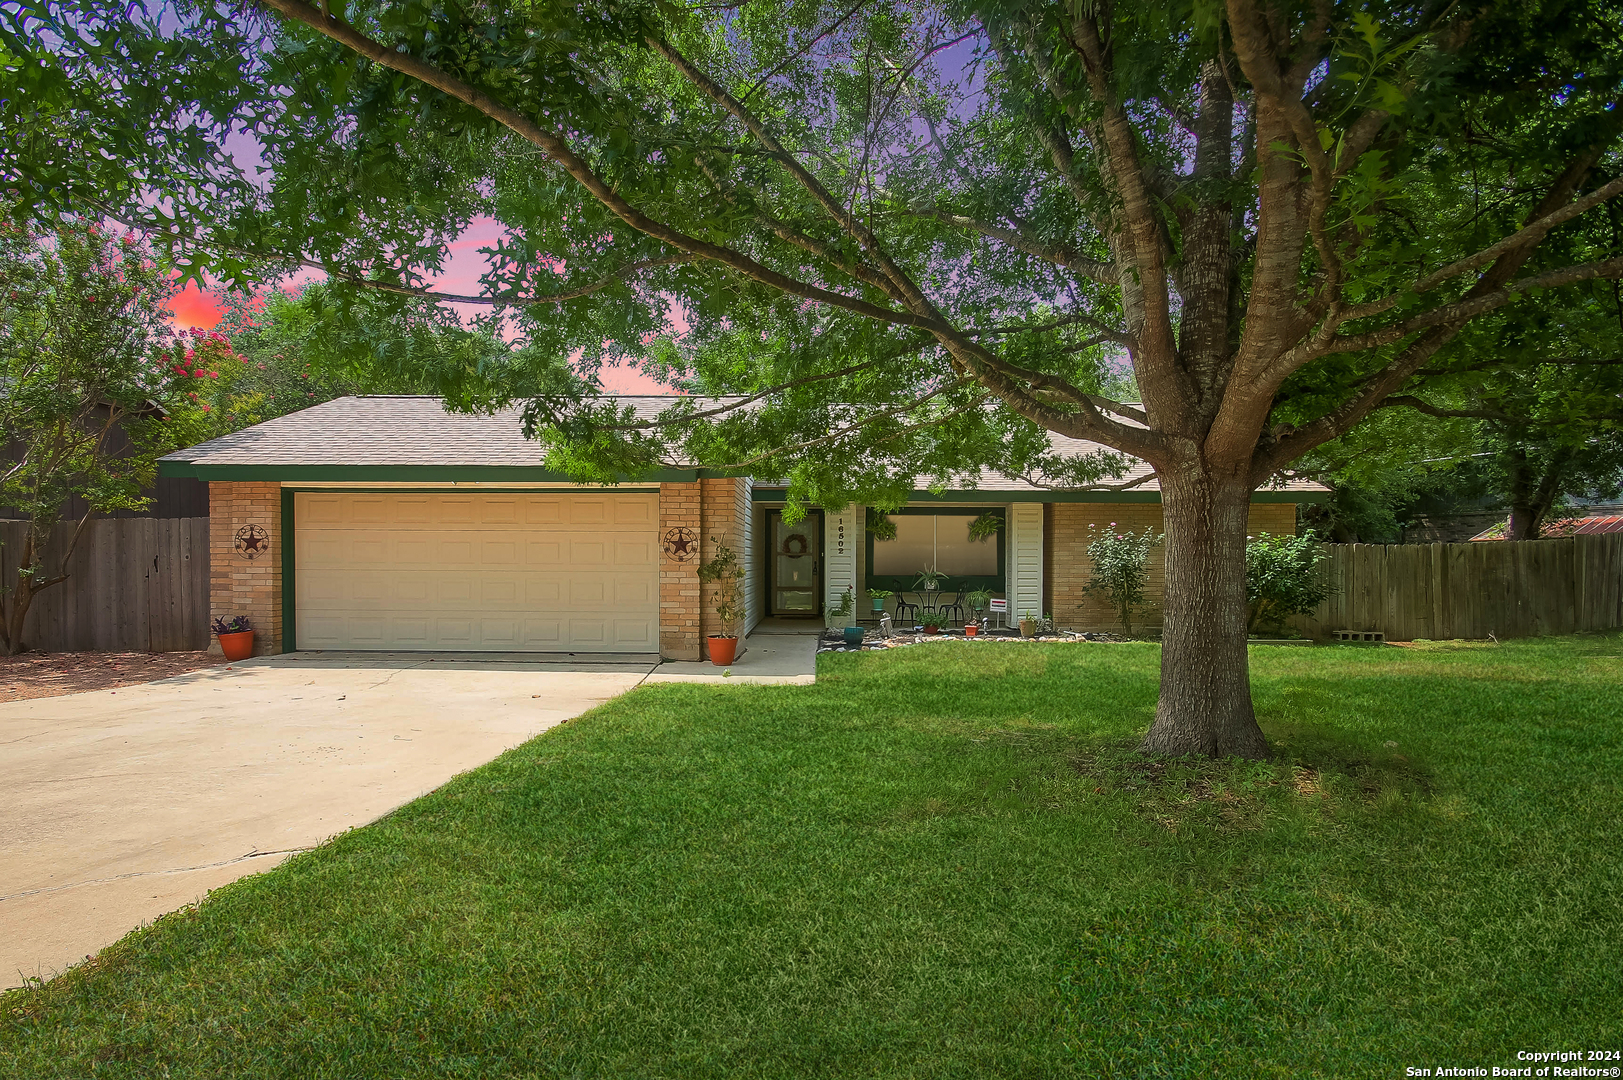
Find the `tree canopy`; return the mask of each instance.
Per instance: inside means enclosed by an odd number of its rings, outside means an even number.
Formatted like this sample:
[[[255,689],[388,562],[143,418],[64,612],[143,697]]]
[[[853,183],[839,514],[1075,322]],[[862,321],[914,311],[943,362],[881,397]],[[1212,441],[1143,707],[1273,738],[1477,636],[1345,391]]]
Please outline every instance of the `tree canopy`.
[[[1153,465],[1167,519],[1167,622],[1161,706],[1147,746],[1174,751],[1261,753],[1244,677],[1244,509],[1253,490],[1411,389],[1419,372],[1465,346],[1467,324],[1544,290],[1623,275],[1616,239],[1578,223],[1618,193],[1623,8],[1614,0],[1407,2],[1204,0],[1179,4],[892,2],[749,4],[366,2],[339,7],[275,0],[250,13],[184,5],[160,17],[97,0],[7,10],[5,120],[33,133],[0,156],[0,184],[29,207],[91,206],[169,237],[199,266],[233,278],[321,267],[343,297],[479,303],[522,345],[464,405],[518,396],[560,465],[586,480],[672,458],[790,478],[800,498],[893,504],[919,481],[985,462],[1053,483],[1107,482],[1126,453]],[[718,412],[681,401],[651,427],[589,394],[596,364],[626,356],[683,389],[733,397],[738,407]],[[456,235],[483,216],[506,229],[478,295],[447,297],[426,286]],[[1078,463],[1047,452],[1050,432],[1093,441],[1109,451]],[[1109,396],[1127,364],[1138,400]],[[250,137],[269,172],[239,165]]]

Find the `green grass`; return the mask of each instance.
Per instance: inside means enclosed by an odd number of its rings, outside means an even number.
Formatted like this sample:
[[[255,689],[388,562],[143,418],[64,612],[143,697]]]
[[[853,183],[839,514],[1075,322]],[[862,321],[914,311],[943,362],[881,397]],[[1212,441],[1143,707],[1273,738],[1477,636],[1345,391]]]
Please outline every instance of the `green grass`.
[[[1619,1044],[1623,941],[1623,636],[1490,644],[1254,649],[1258,713],[1279,757],[1265,764],[1147,762],[1130,751],[1152,716],[1158,651],[1151,645],[946,645],[824,658],[815,688],[671,685],[641,689],[539,738],[385,818],[130,936],[82,970],[0,998],[0,1075],[37,1077],[679,1077],[1402,1076],[1404,1065],[1510,1065],[1517,1049],[1611,1048]]]

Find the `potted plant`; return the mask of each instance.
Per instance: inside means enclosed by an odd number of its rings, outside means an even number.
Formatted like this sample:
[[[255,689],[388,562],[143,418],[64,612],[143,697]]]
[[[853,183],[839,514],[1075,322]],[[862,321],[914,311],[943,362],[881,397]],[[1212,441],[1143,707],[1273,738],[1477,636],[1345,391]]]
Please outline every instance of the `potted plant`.
[[[825,614],[826,625],[829,630],[843,629],[854,624],[855,606],[854,591],[848,587],[841,593],[839,605],[828,608]]]
[[[875,613],[882,613],[884,610],[884,601],[893,595],[892,591],[883,589],[868,589],[867,594],[872,602],[872,608]]]
[[[700,582],[716,586],[714,596],[721,633],[708,637],[709,656],[716,666],[728,666],[735,660],[739,641],[737,630],[744,617],[744,606],[741,594],[740,582],[743,572],[736,554],[725,543],[723,537],[711,537],[715,552],[712,557],[698,566],[697,573]]]
[[[991,599],[991,591],[983,588],[969,591],[965,597],[965,602],[973,614],[971,621],[965,624],[965,634],[968,638],[977,636],[979,629],[978,625]]]
[[[253,646],[254,632],[247,616],[237,615],[229,619],[215,618],[212,622],[212,630],[216,635],[226,660],[238,661],[250,658],[253,654]]]
[[[914,587],[922,591],[931,592],[938,590],[946,576],[933,566],[926,566],[915,580]]]
[[[1031,612],[1025,612],[1019,620],[1019,627],[1022,638],[1035,638],[1039,629],[1039,622]]]

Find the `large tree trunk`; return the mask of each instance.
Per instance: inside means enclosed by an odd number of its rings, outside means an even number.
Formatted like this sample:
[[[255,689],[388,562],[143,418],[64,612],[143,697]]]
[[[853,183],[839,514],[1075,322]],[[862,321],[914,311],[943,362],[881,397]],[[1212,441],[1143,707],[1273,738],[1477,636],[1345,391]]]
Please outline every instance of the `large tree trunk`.
[[[1254,714],[1249,685],[1245,593],[1245,554],[1250,492],[1242,483],[1215,480],[1200,469],[1165,474],[1160,479],[1165,522],[1164,626],[1160,695],[1156,716],[1141,749],[1156,754],[1257,758],[1267,757],[1267,746]]]

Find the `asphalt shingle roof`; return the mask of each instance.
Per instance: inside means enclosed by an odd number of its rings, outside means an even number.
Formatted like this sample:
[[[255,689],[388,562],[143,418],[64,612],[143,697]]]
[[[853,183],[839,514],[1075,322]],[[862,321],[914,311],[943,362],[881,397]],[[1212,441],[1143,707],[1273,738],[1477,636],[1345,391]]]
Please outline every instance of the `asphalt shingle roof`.
[[[270,466],[543,466],[543,448],[523,436],[520,409],[508,408],[489,415],[447,414],[438,398],[426,396],[360,396],[335,399],[166,456],[163,460],[211,466],[239,465]],[[982,490],[1037,491],[1050,489],[985,470],[972,485]],[[660,396],[622,396],[615,400],[632,406],[638,416],[651,418],[669,405],[672,398]],[[1063,453],[1081,455],[1107,449],[1099,444],[1054,435],[1052,444]],[[1150,474],[1150,466],[1138,461],[1124,477],[1107,481],[1100,486],[1109,489]],[[1272,490],[1323,492],[1326,488],[1307,481],[1293,480]],[[1153,492],[1158,488],[1152,477],[1129,490]]]

